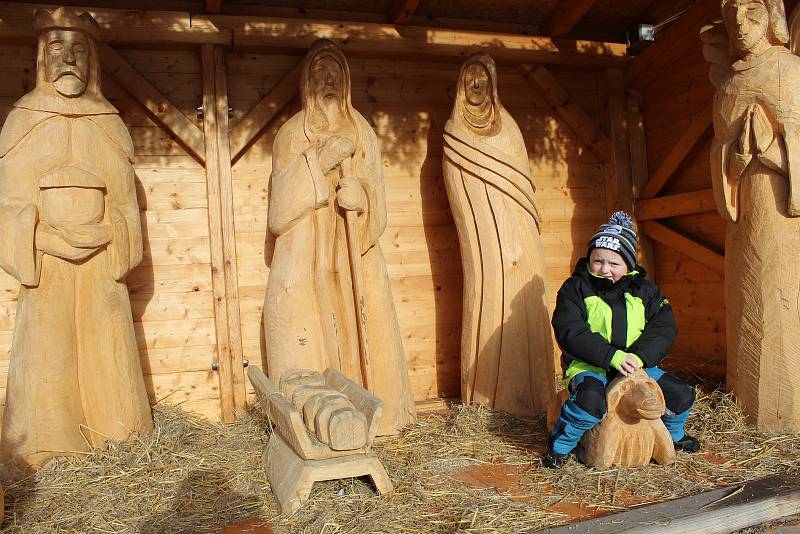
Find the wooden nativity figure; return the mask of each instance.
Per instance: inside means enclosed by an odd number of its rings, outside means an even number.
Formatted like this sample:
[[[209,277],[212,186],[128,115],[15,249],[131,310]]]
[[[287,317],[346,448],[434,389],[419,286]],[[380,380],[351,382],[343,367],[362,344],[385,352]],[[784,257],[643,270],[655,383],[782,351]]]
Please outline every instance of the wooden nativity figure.
[[[313,44],[306,57],[301,78],[302,109],[280,128],[274,143],[268,217],[269,233],[274,242],[264,308],[264,323],[269,378],[278,384],[285,371],[300,368],[321,371],[331,366],[367,389],[384,402],[384,414],[378,434],[393,434],[416,419],[403,348],[383,254],[378,241],[388,222],[380,152],[376,135],[362,115],[352,106],[350,72],[344,56],[335,43],[323,39]]]
[[[783,2],[779,0],[721,0],[722,23],[709,25],[703,30],[704,54],[711,64],[710,79],[716,87],[713,112],[714,136],[711,151],[711,170],[717,209],[727,221],[725,257],[726,324],[728,357],[727,381],[748,414],[760,429],[779,432],[800,430],[800,229],[800,59],[786,48],[789,36]]]
[[[91,16],[60,8],[52,12],[38,11],[34,23],[38,41],[35,88],[15,103],[0,133],[0,247],[0,266],[20,283],[15,329],[12,343],[1,449],[5,463],[38,468],[53,456],[88,449],[109,439],[123,440],[133,432],[151,431],[153,424],[136,343],[125,276],[142,260],[142,237],[134,181],[132,140],[118,112],[101,93],[98,48],[99,27]]]
[[[540,217],[525,144],[519,126],[498,99],[496,64],[488,54],[480,53],[469,57],[461,68],[453,110],[444,132],[443,172],[451,208],[459,237],[464,277],[461,359],[462,399],[466,402],[478,402],[500,410],[523,416],[543,412],[555,394],[554,357],[547,302],[544,257],[539,228]]]

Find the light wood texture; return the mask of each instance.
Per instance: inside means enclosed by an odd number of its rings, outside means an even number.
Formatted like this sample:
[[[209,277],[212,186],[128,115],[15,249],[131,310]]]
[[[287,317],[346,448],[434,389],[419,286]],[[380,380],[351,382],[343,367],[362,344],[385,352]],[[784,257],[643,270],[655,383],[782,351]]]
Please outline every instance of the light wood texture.
[[[264,309],[264,329],[269,377],[278,381],[284,372],[299,367],[321,371],[329,366],[339,369],[350,379],[360,381],[362,377],[358,323],[362,320],[372,361],[372,392],[384,400],[386,410],[380,433],[395,433],[415,419],[413,400],[395,309],[379,239],[387,222],[385,192],[376,135],[361,114],[352,107],[350,73],[344,56],[331,41],[320,41],[308,52],[302,73],[303,109],[281,127],[275,139],[268,211],[269,239],[273,243]],[[345,215],[349,211],[358,212],[357,242],[348,243]],[[363,301],[356,310],[354,274],[363,281]],[[351,264],[350,251],[360,256],[360,266]],[[352,159],[352,171],[343,172],[343,165]],[[312,66],[325,74],[312,79]],[[349,245],[357,246],[359,250],[351,251]]]
[[[606,83],[610,131],[610,138],[611,156],[609,168],[613,178],[606,188],[606,207],[608,214],[620,210],[631,213],[633,208],[633,190],[630,147],[629,142],[629,126],[627,118],[627,112],[624,75],[621,69],[609,69],[606,73]]]
[[[500,102],[495,62],[485,53],[467,58],[460,72],[452,114],[445,127],[443,169],[449,199],[459,236],[464,276],[463,310],[461,346],[462,399],[467,403],[478,402],[513,414],[527,416],[543,412],[554,393],[553,347],[549,321],[547,279],[539,230],[540,216],[534,195],[535,190],[523,138],[517,124]]]
[[[240,121],[230,130],[230,151],[232,161],[236,161],[255,139],[261,134],[263,130],[283,107],[298,94],[299,83],[302,70],[303,62],[301,61],[285,75],[259,103]]]
[[[706,135],[711,129],[711,110],[705,110],[700,116],[696,116],[689,127],[684,133],[641,190],[639,198],[648,199],[655,197],[662,189],[678,168],[684,161],[687,156]]]
[[[725,274],[726,324],[728,351],[727,382],[750,418],[760,429],[775,432],[792,432],[800,430],[800,414],[796,408],[800,400],[800,304],[797,298],[800,276],[797,260],[800,250],[800,134],[795,116],[800,115],[800,59],[784,47],[789,39],[782,2],[767,10],[762,3],[751,1],[722,6],[724,25],[706,28],[703,35],[705,56],[711,64],[711,80],[718,88],[714,101],[714,137],[710,153],[712,183],[718,211],[727,222]]]
[[[645,234],[676,251],[682,253],[698,262],[703,264],[711,268],[720,273],[725,273],[725,256],[703,244],[696,241],[660,223],[651,220],[642,222],[641,229]]]
[[[709,189],[676,194],[641,200],[636,203],[635,208],[638,219],[644,221],[712,211],[716,210],[713,190]]]
[[[573,28],[580,20],[593,6],[598,0],[559,0],[548,15],[541,28],[542,33],[546,35],[561,36],[565,35],[570,32]]]
[[[649,464],[651,459],[662,465],[669,465],[675,462],[676,457],[672,439],[661,418],[665,410],[665,401],[659,385],[642,370],[638,369],[634,374],[627,376],[618,376],[608,386],[606,392],[608,412],[601,422],[586,433],[582,439],[583,450],[581,461],[587,465],[606,470],[613,465],[621,467],[635,467]]]
[[[136,195],[132,140],[117,111],[101,93],[96,21],[86,14],[61,9],[39,13],[35,22],[39,36],[35,88],[16,103],[0,133],[0,227],[6,237],[0,250],[0,266],[21,285],[11,352],[0,454],[8,468],[39,468],[54,456],[84,452],[109,440],[122,440],[137,432],[147,433],[154,427],[138,354],[125,278],[143,258],[142,233]],[[57,41],[63,46],[59,49],[46,44]]]
[[[99,49],[103,72],[129,93],[133,99],[140,103],[147,111],[151,119],[175,136],[178,140],[201,165],[205,163],[205,148],[202,130],[166,99],[144,78],[135,71],[116,51],[106,44],[101,44]]]
[[[723,534],[751,527],[758,529],[773,522],[800,513],[800,489],[796,479],[789,475],[779,474],[738,485],[705,492],[675,500],[646,506],[600,518],[585,521],[548,530],[548,534],[572,534],[576,532],[590,532],[596,534],[615,534],[621,532],[646,532],[656,534],[682,534],[686,532],[701,534]],[[791,525],[772,529],[776,534],[782,532],[789,533],[796,529]]]
[[[228,149],[227,92],[222,51],[211,45],[203,45],[201,50],[203,69],[203,116],[206,152],[206,165],[212,274],[215,303],[215,321],[218,356],[222,420],[232,421],[244,409],[245,399],[242,358],[241,329],[239,319],[236,253],[235,249],[232,210],[230,153]]]
[[[294,407],[257,366],[251,366],[247,372],[256,393],[275,426],[263,458],[268,479],[283,514],[297,510],[308,499],[312,485],[317,481],[369,475],[380,494],[392,491],[392,484],[380,460],[369,451],[382,413],[383,402],[331,367],[325,370],[325,385],[319,385],[322,374],[305,370],[288,371],[291,376],[281,382],[281,388],[292,393]],[[314,436],[308,436],[306,429],[310,422],[303,423],[299,410],[308,411],[314,418]],[[306,398],[304,390],[319,392]],[[307,403],[319,404],[312,409],[305,410]],[[324,388],[335,394],[323,393]]]
[[[387,22],[395,24],[405,24],[409,22],[419,4],[420,0],[391,0],[387,13]]]
[[[577,103],[571,100],[570,96],[547,69],[541,65],[534,67],[524,65],[519,67],[521,73],[531,84],[556,113],[586,145],[601,162],[608,162],[611,149],[611,143],[607,136],[600,129],[592,118],[585,113]]]

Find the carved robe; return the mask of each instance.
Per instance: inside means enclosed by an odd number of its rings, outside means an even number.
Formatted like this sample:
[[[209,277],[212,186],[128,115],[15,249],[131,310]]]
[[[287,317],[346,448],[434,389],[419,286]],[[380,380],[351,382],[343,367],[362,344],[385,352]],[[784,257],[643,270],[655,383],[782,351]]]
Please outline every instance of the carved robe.
[[[304,368],[321,371],[328,367],[336,368],[352,380],[361,383],[358,337],[344,214],[336,202],[336,185],[339,179],[338,166],[325,175],[319,165],[316,147],[309,140],[304,130],[306,111],[301,111],[280,128],[274,144],[269,206],[269,230],[275,239],[265,303],[264,320],[269,376],[278,383],[283,373],[291,369]],[[386,226],[387,216],[380,153],[376,136],[364,118],[350,107],[358,138],[356,153],[352,158],[354,178],[359,179],[367,198],[367,208],[357,219],[365,302],[363,318],[366,322],[367,340],[373,373],[373,393],[385,403],[379,434],[393,434],[416,419],[395,309],[379,239]]]
[[[715,137],[711,152],[711,168],[718,209],[729,221],[726,236],[726,266],[727,348],[729,355],[727,366],[727,382],[743,401],[747,412],[757,418],[760,428],[777,431],[800,430],[800,262],[800,135],[800,59],[781,46],[774,46],[749,61],[737,61],[719,87],[714,100],[714,121]],[[758,399],[779,398],[781,402],[768,405],[758,405]]]
[[[516,122],[500,104],[497,94],[494,64],[487,56],[482,56],[490,79],[495,118],[493,127],[475,128],[464,117],[463,78],[460,81],[453,113],[445,128],[443,169],[447,191],[459,238],[464,276],[464,288],[461,351],[462,399],[466,402],[479,402],[510,413],[527,416],[544,411],[555,393],[554,356],[547,303],[544,257],[538,225],[539,217],[525,144]]]
[[[62,105],[52,90],[36,90],[16,103],[0,134],[0,234],[0,266],[21,283],[10,363],[2,439],[3,460],[39,466],[53,456],[88,449],[87,442],[97,446],[107,439],[126,439],[132,431],[151,430],[152,420],[134,333],[128,291],[123,279],[142,259],[142,237],[132,168],[133,147],[128,131],[114,108],[100,96],[101,104],[75,99]],[[37,249],[36,228],[46,224],[61,234],[56,246],[66,254],[76,242],[97,243],[110,230],[112,239],[87,258],[73,262]]]

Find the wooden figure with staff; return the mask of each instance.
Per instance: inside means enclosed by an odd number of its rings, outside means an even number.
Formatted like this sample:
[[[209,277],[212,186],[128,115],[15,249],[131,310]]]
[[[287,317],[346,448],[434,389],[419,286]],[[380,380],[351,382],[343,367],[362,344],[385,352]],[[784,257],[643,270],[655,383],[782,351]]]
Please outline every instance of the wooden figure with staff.
[[[383,254],[378,241],[386,226],[387,214],[379,146],[376,136],[363,116],[351,106],[349,65],[333,41],[320,40],[312,46],[306,57],[301,79],[302,109],[281,127],[274,142],[268,219],[270,240],[274,238],[264,310],[264,323],[269,378],[277,382],[287,370],[303,368],[321,371],[328,367],[339,369],[352,380],[359,381],[384,402],[384,414],[379,433],[391,435],[416,419],[404,353]]]

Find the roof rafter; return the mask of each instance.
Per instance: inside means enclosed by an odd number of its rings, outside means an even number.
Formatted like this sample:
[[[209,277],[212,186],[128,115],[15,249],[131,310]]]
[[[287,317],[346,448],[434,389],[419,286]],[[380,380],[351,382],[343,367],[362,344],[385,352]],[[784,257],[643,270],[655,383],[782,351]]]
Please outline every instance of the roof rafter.
[[[546,35],[559,36],[567,35],[580,20],[593,6],[598,0],[560,0],[551,10],[541,28],[542,33]]]

